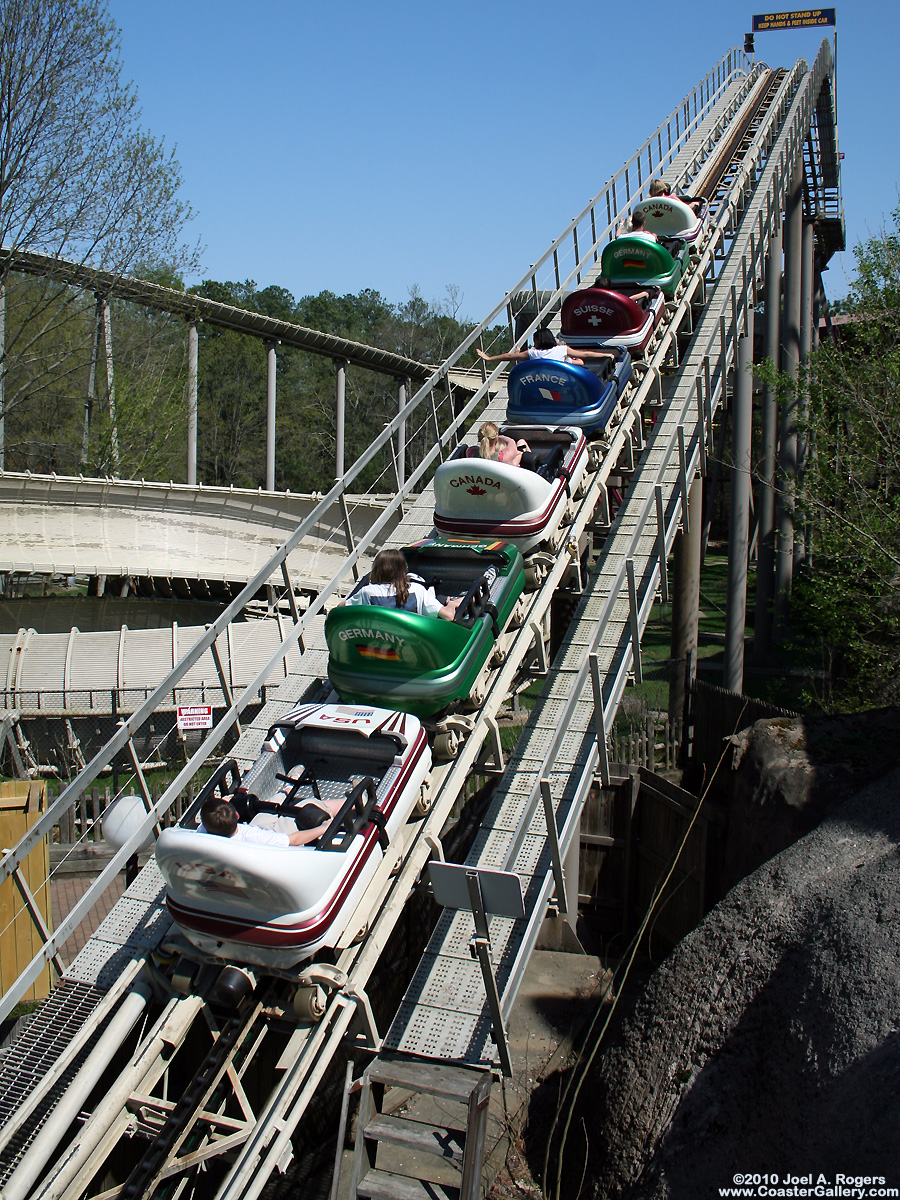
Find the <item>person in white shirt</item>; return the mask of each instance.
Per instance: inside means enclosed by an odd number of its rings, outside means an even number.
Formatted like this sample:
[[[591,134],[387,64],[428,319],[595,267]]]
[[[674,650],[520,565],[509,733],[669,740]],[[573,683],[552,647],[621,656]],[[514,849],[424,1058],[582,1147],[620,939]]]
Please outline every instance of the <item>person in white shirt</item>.
[[[237,808],[226,798],[210,797],[201,806],[201,822],[199,831],[251,844],[281,847],[306,845],[315,840],[326,830],[330,821],[330,816],[315,828],[289,833],[239,822]]]
[[[657,235],[646,228],[644,213],[638,209],[631,217],[630,228],[626,228],[626,220],[623,216],[618,225],[616,237],[629,236],[638,236],[647,241],[659,242]]]
[[[574,365],[584,366],[584,358],[606,358],[615,359],[618,355],[612,351],[578,347],[575,351],[563,343],[558,343],[552,332],[548,329],[540,328],[533,333],[533,348],[522,350],[516,348],[504,354],[487,355],[478,347],[478,354],[487,362],[503,361],[516,362],[532,359],[568,362]]]
[[[386,549],[378,552],[373,561],[368,583],[346,599],[347,606],[364,605],[402,609],[422,615],[433,616],[452,621],[462,597],[448,599],[444,605],[437,598],[433,588],[425,586],[423,581],[409,574],[405,557],[400,550]]]

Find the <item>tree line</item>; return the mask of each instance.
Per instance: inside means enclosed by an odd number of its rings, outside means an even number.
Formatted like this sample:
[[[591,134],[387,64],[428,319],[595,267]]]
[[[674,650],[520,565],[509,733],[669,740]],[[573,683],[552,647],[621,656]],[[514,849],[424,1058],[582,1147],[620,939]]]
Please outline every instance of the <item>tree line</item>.
[[[449,286],[443,301],[427,302],[415,287],[405,302],[393,304],[373,288],[342,296],[325,291],[296,300],[283,288],[211,283],[196,289],[200,295],[397,353],[424,363],[439,364],[475,326],[460,317],[458,291]],[[234,332],[200,327],[198,469],[204,481],[255,487],[265,480],[265,346]],[[276,488],[306,491],[325,489],[334,481],[336,365],[328,358],[283,346],[277,352]],[[398,411],[398,381],[379,373],[351,366],[346,371],[345,463],[351,464]],[[419,423],[410,451],[412,461],[425,450],[429,435]],[[374,480],[376,466],[362,480],[363,487]]]
[[[900,703],[900,207],[893,214],[893,226],[855,248],[856,271],[847,297],[840,306],[844,319],[811,357],[809,368],[798,384],[780,377],[780,401],[803,412],[799,432],[807,447],[797,483],[795,527],[804,529],[807,553],[795,574],[790,604],[791,654],[821,670],[817,680],[806,687],[804,705],[833,712]]]
[[[30,354],[10,357],[7,366],[6,469],[185,480],[188,410],[187,379],[188,328],[182,319],[122,301],[111,300],[112,374],[108,376],[104,344],[94,342],[97,319],[93,296],[72,297],[59,286],[57,320],[46,320],[53,307],[44,300],[39,328],[29,332],[19,324],[37,323],[32,295],[49,291],[46,282],[12,274],[7,279],[7,328],[15,344],[29,343]],[[296,300],[285,287],[209,281],[190,289],[189,293],[399,353],[422,362],[439,364],[474,326],[460,317],[458,292],[449,286],[443,300],[427,302],[415,287],[405,302],[393,304],[373,288],[342,296],[325,291]],[[198,330],[198,478],[208,484],[254,488],[265,485],[267,352],[261,339],[200,323]],[[335,453],[335,366],[331,359],[285,346],[277,347],[276,488],[300,491],[326,490],[333,482]],[[345,462],[352,463],[397,411],[398,381],[375,372],[351,366],[346,373]],[[166,286],[181,286],[171,271],[160,268],[140,274]],[[425,449],[424,430],[412,451]],[[95,397],[89,404],[92,361]]]

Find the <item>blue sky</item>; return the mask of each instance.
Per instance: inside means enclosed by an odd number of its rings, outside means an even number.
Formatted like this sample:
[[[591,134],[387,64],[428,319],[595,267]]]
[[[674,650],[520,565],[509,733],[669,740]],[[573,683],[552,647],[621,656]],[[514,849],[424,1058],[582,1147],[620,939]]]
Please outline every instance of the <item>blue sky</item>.
[[[135,81],[148,130],[175,148],[184,174],[184,196],[196,213],[192,233],[202,242],[204,277],[281,285],[298,297],[327,288],[341,295],[368,287],[401,302],[415,284],[428,300],[441,298],[448,284],[460,288],[463,315],[480,320],[682,98],[750,28],[753,8],[717,0],[612,5],[576,1],[552,10],[531,0],[471,3],[268,0],[110,0],[109,10],[121,28],[124,75]],[[898,144],[900,5],[880,0],[859,0],[837,7],[838,115],[848,247],[880,230],[898,203]],[[775,67],[814,59],[823,34],[809,30],[756,36],[756,56]],[[834,258],[825,285],[832,298],[844,294],[853,262],[850,253]]]

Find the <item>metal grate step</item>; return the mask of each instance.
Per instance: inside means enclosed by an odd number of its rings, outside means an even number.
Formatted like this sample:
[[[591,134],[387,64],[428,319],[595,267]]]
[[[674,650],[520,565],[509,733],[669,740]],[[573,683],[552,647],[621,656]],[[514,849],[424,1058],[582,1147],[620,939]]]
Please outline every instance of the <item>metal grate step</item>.
[[[0,1067],[0,1128],[3,1128],[51,1068],[103,998],[104,993],[90,984],[64,982],[54,990],[38,1011],[31,1016],[25,1028],[3,1057]],[[63,1076],[56,1093],[37,1109],[0,1154],[0,1189],[4,1186],[29,1147],[37,1136],[58,1095],[63,1091],[81,1063],[78,1059]],[[83,1054],[88,1053],[93,1042],[89,1042]]]
[[[385,1200],[475,1200],[479,1193],[492,1076],[488,1072],[387,1054],[372,1061],[363,1073],[351,1196]],[[396,1090],[405,1095],[403,1117],[396,1114]],[[393,1089],[395,1112],[386,1112],[387,1089]],[[449,1116],[447,1101],[458,1110],[456,1116]],[[386,1151],[380,1157],[379,1145]]]

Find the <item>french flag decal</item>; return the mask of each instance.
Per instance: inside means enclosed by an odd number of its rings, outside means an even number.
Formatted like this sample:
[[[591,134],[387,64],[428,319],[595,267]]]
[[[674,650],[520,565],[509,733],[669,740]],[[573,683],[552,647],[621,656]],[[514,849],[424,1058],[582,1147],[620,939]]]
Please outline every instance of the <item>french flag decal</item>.
[[[539,387],[540,394],[543,399],[559,403],[562,401],[561,393],[557,391],[552,391],[543,387]]]

